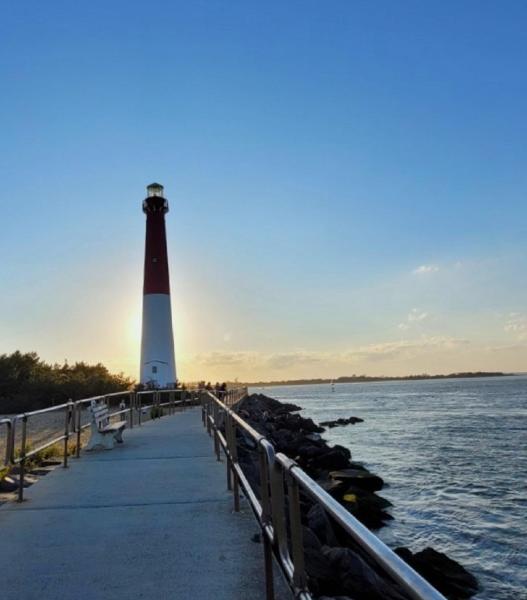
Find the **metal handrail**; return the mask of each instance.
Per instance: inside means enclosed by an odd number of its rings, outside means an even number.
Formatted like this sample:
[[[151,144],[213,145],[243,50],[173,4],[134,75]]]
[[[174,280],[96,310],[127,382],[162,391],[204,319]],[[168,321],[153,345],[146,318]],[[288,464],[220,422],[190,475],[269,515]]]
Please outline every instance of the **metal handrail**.
[[[271,556],[274,555],[296,598],[307,600],[312,598],[308,588],[305,568],[300,505],[300,491],[308,495],[347,532],[360,548],[375,564],[404,590],[412,600],[445,600],[447,599],[371,532],[300,468],[297,463],[281,453],[276,453],[272,444],[237,414],[225,403],[206,390],[202,397],[202,420],[214,442],[216,457],[220,461],[220,447],[226,456],[228,489],[233,491],[235,512],[240,508],[239,488],[242,488],[261,527],[264,546],[267,600],[274,600],[273,572]],[[250,437],[259,453],[260,479],[259,499],[257,491],[252,489],[238,462],[236,432],[238,428]]]
[[[174,414],[177,406],[183,406],[197,401],[199,397],[198,392],[185,390],[181,398],[177,399],[175,394],[182,393],[182,389],[136,391],[128,390],[90,397],[16,415],[9,419],[1,419],[0,424],[7,427],[7,441],[4,461],[6,465],[17,465],[19,470],[18,501],[23,501],[25,474],[28,459],[45,449],[63,441],[62,466],[68,468],[68,445],[70,438],[75,435],[76,443],[75,458],[80,458],[81,440],[81,435],[83,431],[91,426],[91,422],[82,423],[82,414],[85,407],[93,402],[107,402],[111,399],[121,396],[128,398],[128,404],[115,411],[108,412],[108,419],[121,415],[126,415],[129,427],[141,426],[143,421],[142,412],[158,406],[161,410],[159,416]],[[28,449],[28,423],[32,417],[61,411],[65,411],[64,426],[64,434],[47,440],[36,448]],[[21,426],[20,443],[18,450],[18,454],[15,458],[17,425]],[[147,394],[153,394],[152,404],[143,404],[143,397]],[[168,393],[168,400],[161,403],[161,397]]]
[[[13,420],[21,420],[25,415],[30,416],[34,416],[48,413],[63,409],[69,406],[72,401],[65,403],[29,412],[16,415],[13,418]]]
[[[420,600],[424,598],[443,598],[443,596],[416,572],[394,552],[358,520],[351,516],[349,512],[305,473],[296,463],[284,455],[279,453],[276,458],[291,474],[299,483],[304,491],[314,499],[324,506],[325,510],[330,514],[375,562],[407,591],[413,599]]]
[[[13,427],[12,420],[7,418],[2,418],[4,419],[0,419],[0,426],[5,425],[6,427],[6,444],[4,456],[3,461],[3,466],[6,467],[10,465],[11,459],[11,447],[13,439],[12,437]]]

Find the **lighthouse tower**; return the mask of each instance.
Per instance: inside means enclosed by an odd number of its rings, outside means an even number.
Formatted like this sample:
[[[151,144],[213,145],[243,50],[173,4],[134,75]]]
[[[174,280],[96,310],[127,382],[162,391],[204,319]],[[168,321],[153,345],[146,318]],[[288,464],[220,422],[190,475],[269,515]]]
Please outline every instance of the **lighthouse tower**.
[[[146,215],[146,231],[143,300],[140,383],[155,387],[172,387],[176,381],[176,372],[170,296],[169,274],[165,223],[165,215],[168,211],[168,203],[163,194],[163,186],[155,182],[147,187],[148,196],[143,202],[143,211]]]

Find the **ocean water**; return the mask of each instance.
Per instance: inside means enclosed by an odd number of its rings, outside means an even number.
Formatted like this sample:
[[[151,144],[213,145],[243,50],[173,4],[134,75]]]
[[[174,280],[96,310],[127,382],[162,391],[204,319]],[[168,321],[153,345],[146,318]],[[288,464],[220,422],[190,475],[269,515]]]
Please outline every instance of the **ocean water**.
[[[379,493],[394,503],[391,512],[395,520],[376,534],[391,547],[403,545],[416,552],[429,545],[458,561],[477,577],[482,587],[477,600],[527,600],[527,376],[515,377],[344,384],[336,384],[334,393],[329,384],[278,387],[255,389],[280,400],[294,402],[303,408],[302,414],[318,421],[354,416],[365,419],[364,423],[326,430],[324,437],[331,443],[338,443],[351,449],[353,460],[361,462],[385,480],[385,488]]]

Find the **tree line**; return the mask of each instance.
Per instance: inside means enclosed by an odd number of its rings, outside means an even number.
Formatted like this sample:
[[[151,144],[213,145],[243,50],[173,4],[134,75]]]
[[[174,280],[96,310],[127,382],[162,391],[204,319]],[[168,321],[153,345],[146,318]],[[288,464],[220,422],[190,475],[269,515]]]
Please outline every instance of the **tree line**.
[[[49,364],[40,359],[36,352],[23,353],[16,351],[12,353],[0,355],[0,414],[27,412],[66,402],[70,399],[75,400],[133,388],[134,381],[122,373],[116,374],[110,373],[108,369],[100,363],[92,365],[83,362],[56,364]]]
[[[321,384],[354,383],[382,382],[397,381],[407,381],[445,379],[450,379],[488,377],[502,377],[510,374],[502,372],[491,372],[477,371],[475,372],[459,372],[447,374],[430,375],[428,374],[421,374],[402,376],[375,376],[359,375],[343,376],[333,379],[322,378],[268,381],[263,381],[244,383],[243,385],[250,387],[281,386],[292,385]]]

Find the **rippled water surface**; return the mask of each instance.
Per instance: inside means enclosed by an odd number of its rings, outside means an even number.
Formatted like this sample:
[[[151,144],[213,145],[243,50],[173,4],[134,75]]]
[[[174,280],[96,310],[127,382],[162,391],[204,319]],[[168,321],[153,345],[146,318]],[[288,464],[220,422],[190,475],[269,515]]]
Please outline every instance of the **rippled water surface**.
[[[430,545],[457,560],[477,576],[483,588],[476,598],[480,600],[526,600],[527,594],[527,376],[502,378],[435,380],[354,384],[336,384],[334,393],[329,385],[272,387],[261,391],[277,399],[294,402],[303,407],[303,414],[317,421],[353,416],[364,418],[364,423],[328,430],[325,436],[328,441],[350,447],[353,457],[384,478],[386,485],[380,494],[393,502],[392,514],[395,520],[378,534],[389,546],[405,545],[415,551]]]

